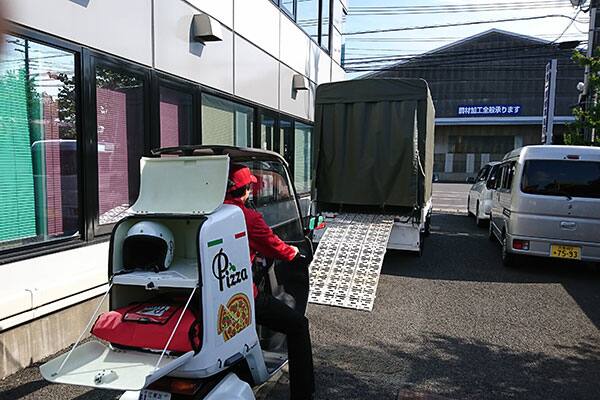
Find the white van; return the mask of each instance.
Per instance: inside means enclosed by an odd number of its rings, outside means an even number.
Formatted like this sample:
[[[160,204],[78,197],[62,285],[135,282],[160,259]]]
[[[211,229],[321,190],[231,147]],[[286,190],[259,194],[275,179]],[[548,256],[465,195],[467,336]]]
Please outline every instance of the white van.
[[[485,220],[489,219],[492,203],[492,198],[493,190],[490,189],[490,186],[493,182],[499,162],[490,162],[481,168],[470,189],[467,204],[468,214],[475,216],[477,226],[483,226]]]
[[[527,146],[508,153],[498,167],[493,185],[494,190],[489,230],[490,240],[498,239],[502,244],[502,260],[505,265],[513,266],[519,255],[529,255],[595,262],[600,262],[600,148],[573,146]]]

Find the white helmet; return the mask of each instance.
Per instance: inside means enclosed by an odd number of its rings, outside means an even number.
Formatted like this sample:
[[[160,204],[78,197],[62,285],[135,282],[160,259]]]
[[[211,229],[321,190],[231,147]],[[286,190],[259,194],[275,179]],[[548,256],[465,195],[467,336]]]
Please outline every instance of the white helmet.
[[[123,244],[123,264],[125,269],[145,268],[160,271],[168,269],[172,262],[174,250],[174,238],[172,233],[169,228],[160,223],[151,221],[142,221],[133,225],[129,230]]]

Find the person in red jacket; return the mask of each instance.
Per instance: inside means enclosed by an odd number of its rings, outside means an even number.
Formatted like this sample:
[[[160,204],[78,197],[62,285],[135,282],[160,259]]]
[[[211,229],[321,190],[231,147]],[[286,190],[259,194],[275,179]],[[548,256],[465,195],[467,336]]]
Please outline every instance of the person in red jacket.
[[[294,400],[298,399],[311,399],[314,391],[314,378],[312,354],[308,320],[304,315],[291,308],[271,295],[258,291],[255,284],[254,288],[255,304],[255,313],[257,323],[279,332],[286,334],[288,346],[289,374],[290,384],[290,398]],[[269,227],[260,213],[245,206],[250,195],[252,186],[258,181],[255,176],[251,174],[249,168],[242,165],[232,164],[230,168],[228,186],[225,203],[237,206],[242,210],[245,218],[249,244],[251,261],[254,262],[258,254],[264,257],[292,262],[298,257],[302,257],[298,249],[283,242]]]

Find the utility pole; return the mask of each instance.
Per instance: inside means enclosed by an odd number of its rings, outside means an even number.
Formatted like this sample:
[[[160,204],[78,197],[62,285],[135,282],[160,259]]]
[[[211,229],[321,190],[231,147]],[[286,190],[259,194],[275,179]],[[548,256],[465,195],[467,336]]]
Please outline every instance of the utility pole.
[[[588,39],[588,45],[587,54],[588,58],[594,56],[595,48],[600,45],[600,11],[598,8],[600,4],[600,0],[591,0],[589,8],[590,12],[590,21]],[[596,93],[590,93],[589,84],[590,67],[586,66],[584,81],[584,90],[583,95],[585,96],[584,111],[588,110],[596,103],[597,99]],[[595,129],[587,128],[584,131],[584,138],[586,142],[591,143],[594,141],[596,134]]]

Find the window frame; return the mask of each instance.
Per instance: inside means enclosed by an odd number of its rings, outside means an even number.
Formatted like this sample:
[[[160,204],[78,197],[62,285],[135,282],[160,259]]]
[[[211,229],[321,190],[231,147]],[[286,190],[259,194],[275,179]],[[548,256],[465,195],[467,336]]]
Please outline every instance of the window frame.
[[[190,131],[192,145],[199,145],[201,142],[201,125],[202,121],[201,116],[201,92],[199,84],[158,71],[153,71],[152,82],[151,105],[152,109],[151,116],[151,127],[150,150],[161,147],[160,140],[160,88],[165,87],[192,96],[192,117]]]
[[[160,85],[191,93],[194,97],[193,136],[197,143],[202,144],[202,128],[201,95],[206,93],[253,109],[253,135],[259,132],[260,124],[259,116],[261,112],[270,113],[275,119],[278,133],[281,120],[291,121],[294,133],[298,122],[313,127],[315,122],[282,111],[269,108],[265,106],[201,84],[187,79],[159,71],[150,67],[58,38],[49,33],[37,31],[8,22],[7,33],[47,46],[72,53],[74,57],[76,110],[77,148],[78,178],[79,235],[75,237],[58,238],[48,242],[32,243],[8,249],[0,250],[0,265],[104,242],[108,240],[115,224],[99,225],[98,194],[98,179],[96,79],[96,66],[102,66],[123,72],[137,74],[144,82],[143,114],[144,131],[142,156],[151,156],[150,151],[160,143],[160,120],[157,112],[160,102]],[[294,163],[286,160],[288,179],[293,182]],[[306,193],[298,192],[294,183],[293,190],[299,211],[299,197]],[[295,151],[295,135],[292,135],[292,159]]]
[[[98,160],[97,148],[98,144],[97,129],[96,75],[96,71],[99,66],[120,72],[138,75],[143,81],[144,96],[143,101],[143,114],[144,128],[142,156],[150,156],[152,142],[160,139],[152,139],[152,133],[150,128],[154,122],[151,116],[152,104],[152,71],[148,68],[140,65],[98,52],[84,49],[86,74],[84,72],[84,96],[85,102],[84,117],[86,122],[84,126],[87,138],[84,151],[87,155],[88,167],[86,173],[87,201],[89,216],[91,223],[92,235],[96,237],[110,234],[116,223],[104,224],[100,225],[99,221]]]
[[[76,119],[75,125],[77,132],[77,163],[79,171],[77,175],[79,235],[75,236],[58,238],[47,241],[36,242],[5,249],[0,249],[0,265],[25,259],[45,254],[49,254],[77,247],[94,238],[88,235],[87,222],[85,211],[84,177],[85,159],[83,151],[83,144],[85,140],[85,133],[83,127],[83,104],[84,100],[82,95],[84,70],[83,65],[83,47],[58,38],[11,23],[7,23],[7,35],[15,36],[25,40],[33,41],[40,45],[50,47],[73,54],[74,60],[75,88],[75,103]]]

